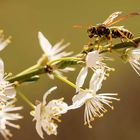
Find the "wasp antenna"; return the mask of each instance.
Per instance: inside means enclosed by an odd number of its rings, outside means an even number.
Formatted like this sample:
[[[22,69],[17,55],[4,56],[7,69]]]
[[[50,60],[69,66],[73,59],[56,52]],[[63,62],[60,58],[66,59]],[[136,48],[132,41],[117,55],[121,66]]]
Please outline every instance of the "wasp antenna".
[[[133,12],[131,13],[129,14],[131,15],[140,15],[140,12]]]

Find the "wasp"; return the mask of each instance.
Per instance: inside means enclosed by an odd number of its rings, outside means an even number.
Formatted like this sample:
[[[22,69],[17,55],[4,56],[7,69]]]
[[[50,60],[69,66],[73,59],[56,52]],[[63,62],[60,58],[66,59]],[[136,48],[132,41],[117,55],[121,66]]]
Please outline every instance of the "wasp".
[[[112,46],[112,39],[115,38],[120,38],[122,42],[124,38],[125,38],[130,41],[132,40],[134,36],[133,33],[128,30],[123,27],[125,26],[111,26],[129,17],[137,15],[140,15],[140,13],[136,12],[130,13],[126,15],[122,15],[122,12],[116,12],[112,13],[103,23],[98,24],[95,26],[89,26],[88,30],[87,28],[88,37],[90,38],[94,38],[92,37],[98,38],[98,48],[100,44],[100,39],[101,37],[105,37],[106,39],[110,40],[110,46]]]

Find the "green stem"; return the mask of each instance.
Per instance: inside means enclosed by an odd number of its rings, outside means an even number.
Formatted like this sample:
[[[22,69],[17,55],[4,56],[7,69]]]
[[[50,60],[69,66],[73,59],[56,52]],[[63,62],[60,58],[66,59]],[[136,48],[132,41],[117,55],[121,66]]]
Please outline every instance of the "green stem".
[[[52,65],[53,63],[61,61],[74,60],[81,60],[81,58],[73,57],[66,57],[58,59],[52,61],[48,63],[48,65]]]
[[[45,67],[42,67],[35,69],[29,72],[22,75],[20,74],[17,75],[6,79],[8,81],[12,83],[16,81],[19,81],[17,82],[21,83],[27,80],[31,77],[37,75],[43,74],[47,72],[46,71]]]
[[[33,109],[35,109],[35,105],[33,104],[32,103],[26,96],[24,96],[18,89],[17,93],[29,106]]]
[[[39,68],[39,65],[37,64],[34,65],[25,70],[21,72],[17,75],[15,76],[20,76],[25,74],[35,69]]]
[[[128,42],[122,42],[122,43],[119,43],[112,46],[112,50],[117,50],[118,49],[130,48],[130,47],[133,47],[136,48],[137,46],[135,44],[137,44],[138,45],[139,42],[140,42],[140,37],[137,38],[134,38],[132,41],[128,41]],[[106,46],[104,46],[104,48],[108,48],[103,50],[103,51],[101,51],[100,53],[106,53],[106,52],[110,52],[110,50],[107,49],[110,47],[110,44],[106,45]],[[134,43],[136,43],[134,44]]]
[[[33,76],[42,74],[46,73],[45,65],[44,67],[37,64],[33,66],[16,75],[16,76],[11,77],[6,79],[7,80],[10,82],[13,82],[18,81],[20,83],[24,82],[29,79]],[[59,67],[59,65],[64,68],[70,66],[74,65],[73,64],[72,62],[75,62],[75,60],[81,60],[84,58],[80,57],[82,58],[76,57],[64,57],[66,58],[62,58],[54,60],[48,63],[50,65],[54,64],[53,63],[62,61],[63,63],[58,65],[58,69]],[[140,37],[136,38],[135,37],[132,41],[120,43],[116,44],[112,46],[112,50],[116,50],[118,49],[125,48],[134,47],[134,43],[133,43],[134,41],[137,45],[140,41]],[[54,74],[55,76],[71,86],[75,88],[76,88],[76,85],[64,78],[55,74]],[[103,53],[110,52],[108,49],[110,46],[111,45],[106,45],[105,49],[99,53]],[[81,64],[79,63],[73,63],[76,64]],[[66,64],[64,63],[67,62]],[[70,64],[69,62],[70,60]]]
[[[132,41],[129,41],[129,42],[122,42],[122,43],[118,43],[118,44],[116,44],[113,46],[113,49],[129,48],[129,47],[133,47],[136,48],[137,46],[135,44],[137,44],[138,45],[138,43],[140,42],[140,37],[137,38],[134,38]],[[134,43],[136,43],[134,44]],[[133,43],[134,42],[134,43]]]
[[[62,76],[59,75],[55,73],[53,73],[54,76],[62,81],[66,83],[72,87],[76,89],[76,85],[74,84],[73,83]]]

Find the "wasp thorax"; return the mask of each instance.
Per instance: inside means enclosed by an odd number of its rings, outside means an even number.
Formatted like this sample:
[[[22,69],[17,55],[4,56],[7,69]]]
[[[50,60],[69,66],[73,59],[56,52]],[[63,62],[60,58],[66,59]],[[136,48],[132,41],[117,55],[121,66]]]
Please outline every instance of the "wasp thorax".
[[[90,27],[87,29],[88,36],[91,38],[96,34],[96,27],[94,26]]]
[[[101,24],[99,25],[97,25],[97,31],[99,36],[106,35],[107,37],[110,33],[109,27],[108,29],[105,25]]]

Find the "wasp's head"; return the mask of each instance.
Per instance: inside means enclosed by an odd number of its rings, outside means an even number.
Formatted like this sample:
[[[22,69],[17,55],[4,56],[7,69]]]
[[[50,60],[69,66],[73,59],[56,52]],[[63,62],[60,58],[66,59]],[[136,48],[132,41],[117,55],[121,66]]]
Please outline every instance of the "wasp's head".
[[[88,28],[87,31],[89,38],[92,38],[95,34],[96,36],[96,27],[94,26],[92,26]]]

